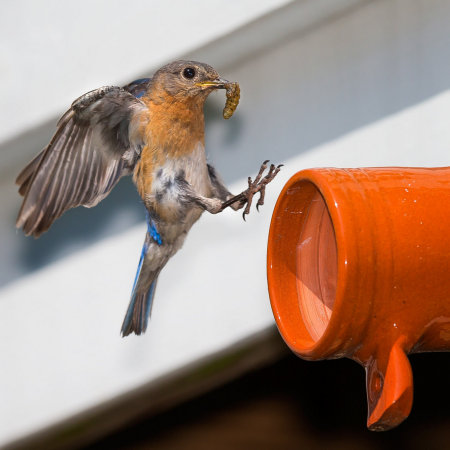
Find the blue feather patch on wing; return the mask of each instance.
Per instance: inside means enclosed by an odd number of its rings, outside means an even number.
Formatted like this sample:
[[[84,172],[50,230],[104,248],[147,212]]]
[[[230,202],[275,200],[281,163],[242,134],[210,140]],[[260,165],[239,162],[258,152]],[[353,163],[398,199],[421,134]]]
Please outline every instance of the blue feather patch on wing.
[[[125,86],[124,87],[125,90],[129,92],[137,98],[142,98],[140,97],[144,96],[147,91],[149,83],[152,80],[149,78],[143,78],[134,81]]]
[[[145,91],[140,91],[142,92],[137,92],[135,95],[136,98],[141,98],[145,93]]]

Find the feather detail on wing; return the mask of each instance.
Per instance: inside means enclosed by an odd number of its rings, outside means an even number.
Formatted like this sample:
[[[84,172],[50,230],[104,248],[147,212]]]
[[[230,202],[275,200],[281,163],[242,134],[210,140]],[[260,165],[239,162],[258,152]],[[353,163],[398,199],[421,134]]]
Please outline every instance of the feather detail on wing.
[[[106,197],[121,177],[131,172],[140,156],[142,142],[136,131],[139,127],[141,117],[147,117],[145,105],[127,90],[114,86],[107,86],[87,93],[74,101],[71,107],[59,121],[57,130],[49,145],[28,164],[18,176],[16,182],[19,186],[19,192],[24,198],[18,217],[16,225],[22,228],[27,235],[38,236],[49,228],[53,222],[67,210],[80,205],[92,207]]]
[[[124,89],[132,94],[137,98],[140,98],[144,96],[148,90],[149,86],[151,82],[151,78],[143,78],[134,81],[130,83],[122,88]]]

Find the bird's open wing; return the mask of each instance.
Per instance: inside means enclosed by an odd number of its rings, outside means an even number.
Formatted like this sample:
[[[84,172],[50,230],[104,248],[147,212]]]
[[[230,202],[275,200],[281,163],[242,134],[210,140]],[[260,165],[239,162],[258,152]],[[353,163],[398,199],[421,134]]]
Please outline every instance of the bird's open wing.
[[[138,99],[129,89],[112,86],[106,86],[87,93],[75,100],[70,108],[58,122],[57,130],[49,145],[26,166],[17,178],[16,182],[19,186],[19,192],[24,198],[16,223],[28,235],[38,236],[49,228],[53,222],[67,210],[80,205],[92,207],[105,198],[123,174],[130,174],[140,156],[142,143],[139,130],[142,117],[147,117],[145,104]]]

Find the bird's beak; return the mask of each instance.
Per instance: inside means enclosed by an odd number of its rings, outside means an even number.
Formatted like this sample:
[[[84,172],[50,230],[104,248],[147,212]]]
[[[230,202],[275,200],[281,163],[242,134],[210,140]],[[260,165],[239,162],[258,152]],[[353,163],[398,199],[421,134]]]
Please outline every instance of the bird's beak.
[[[207,88],[209,87],[219,89],[225,89],[227,84],[230,82],[226,80],[221,78],[217,78],[219,79],[214,80],[199,82],[195,83],[196,86]]]

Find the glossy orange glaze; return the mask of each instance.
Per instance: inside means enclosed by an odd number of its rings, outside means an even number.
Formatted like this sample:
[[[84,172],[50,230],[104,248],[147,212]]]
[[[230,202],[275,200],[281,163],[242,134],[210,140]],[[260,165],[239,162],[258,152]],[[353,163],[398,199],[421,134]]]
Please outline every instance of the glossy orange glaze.
[[[268,283],[273,312],[279,329],[286,342],[295,353],[306,359],[349,357],[365,366],[368,403],[368,427],[374,430],[384,430],[396,426],[408,416],[412,405],[413,390],[411,369],[406,355],[413,352],[450,351],[450,168],[394,168],[314,169],[301,171],[290,179],[280,195],[273,214],[268,243]]]

